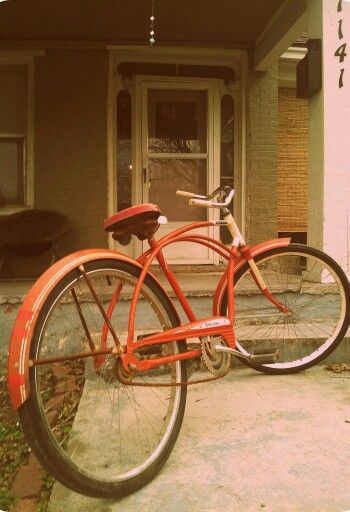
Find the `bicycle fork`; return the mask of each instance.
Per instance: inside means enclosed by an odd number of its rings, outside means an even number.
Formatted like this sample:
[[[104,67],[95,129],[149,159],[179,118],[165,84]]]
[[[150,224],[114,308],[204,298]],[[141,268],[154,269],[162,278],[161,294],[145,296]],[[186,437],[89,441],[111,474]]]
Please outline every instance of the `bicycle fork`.
[[[230,211],[226,207],[223,212],[225,221],[232,237],[232,249],[240,252],[240,253],[246,260],[250,268],[250,272],[256,284],[261,292],[277,309],[283,313],[287,314],[291,311],[286,306],[276,299],[268,288],[252,256],[249,246],[247,246],[243,236],[240,231]],[[233,283],[233,279],[228,281]]]

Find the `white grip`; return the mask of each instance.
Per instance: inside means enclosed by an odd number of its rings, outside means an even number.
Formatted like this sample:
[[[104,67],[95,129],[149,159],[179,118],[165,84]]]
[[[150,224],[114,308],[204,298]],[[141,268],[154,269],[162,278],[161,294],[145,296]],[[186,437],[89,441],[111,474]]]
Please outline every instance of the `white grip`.
[[[234,193],[234,189],[231,189],[229,194],[226,199],[222,202],[218,202],[213,200],[213,195],[215,198],[218,194],[224,190],[218,189],[210,197],[194,194],[189,192],[178,190],[176,192],[177,195],[179,195],[192,198],[189,201],[189,205],[195,206],[199,206],[209,208],[213,207],[214,208],[224,208],[228,206],[231,202],[233,198]]]
[[[189,202],[190,205],[195,206],[208,207],[206,208],[211,207],[213,202],[208,200],[195,199],[191,199]]]
[[[206,199],[206,196],[198,195],[190,192],[179,190],[177,190],[176,193],[176,195],[193,198],[204,199]]]

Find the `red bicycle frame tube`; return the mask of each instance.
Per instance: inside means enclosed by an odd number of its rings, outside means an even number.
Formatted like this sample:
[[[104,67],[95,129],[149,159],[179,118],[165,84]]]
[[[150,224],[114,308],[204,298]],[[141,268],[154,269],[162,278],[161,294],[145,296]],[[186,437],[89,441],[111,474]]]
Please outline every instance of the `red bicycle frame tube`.
[[[186,241],[201,244],[219,253],[224,259],[228,260],[228,267],[217,288],[214,298],[213,313],[218,316],[218,304],[223,295],[218,292],[223,286],[227,287],[227,283],[233,283],[228,288],[228,310],[227,317],[230,325],[231,335],[227,341],[233,349],[235,343],[233,331],[234,315],[234,274],[236,269],[240,268],[243,262],[251,260],[253,255],[271,246],[271,241],[251,250],[248,246],[242,247],[242,255],[238,256],[238,250],[235,246],[230,249],[220,242],[204,235],[183,235],[191,230],[214,224],[210,221],[196,223],[180,228],[157,242],[153,239],[148,240],[151,248],[138,258],[138,262],[143,263],[143,269],[135,288],[129,314],[128,335],[126,354],[122,356],[124,366],[127,370],[127,365],[132,363],[135,369],[142,371],[158,365],[179,360],[179,355],[167,356],[166,361],[162,358],[156,358],[149,362],[140,362],[132,353],[141,347],[158,343],[164,343],[176,340],[179,332],[175,331],[177,335],[174,339],[172,330],[168,330],[159,337],[152,335],[135,342],[134,323],[137,302],[142,285],[152,262],[156,258],[181,305],[190,323],[181,329],[181,339],[187,339],[195,336],[193,330],[196,330],[195,337],[201,336],[197,331],[195,315],[174,275],[164,257],[162,250],[167,246],[173,243]],[[280,309],[280,304],[267,289],[262,290],[257,281],[258,286],[267,299]],[[290,239],[280,239],[272,242],[273,247],[289,245]],[[199,356],[201,351],[191,351],[185,356],[181,356],[181,360]],[[205,335],[223,335],[221,327]],[[107,313],[112,314],[116,302],[114,296]],[[105,348],[108,330],[105,328],[101,348]],[[215,320],[211,318],[206,321]]]
[[[168,362],[174,362],[180,359],[188,359],[200,356],[200,350],[187,352],[186,356],[180,354],[159,358],[155,358],[150,361],[139,361],[133,354],[134,350],[157,343],[166,343],[179,339],[178,336],[181,332],[181,340],[200,336],[205,334],[197,332],[196,317],[181,288],[175,276],[165,259],[162,251],[168,245],[178,242],[191,242],[201,244],[218,253],[228,261],[228,266],[218,286],[214,296],[213,313],[215,317],[220,314],[218,310],[223,294],[223,290],[227,288],[228,298],[228,306],[227,317],[229,321],[229,328],[232,334],[227,338],[227,328],[224,329],[225,337],[220,326],[218,326],[205,335],[220,335],[225,338],[229,346],[233,348],[235,344],[233,329],[234,321],[234,274],[245,262],[251,260],[253,256],[265,251],[272,246],[275,247],[288,245],[291,239],[280,239],[271,241],[251,249],[247,246],[227,248],[224,244],[207,236],[198,234],[186,235],[189,231],[214,224],[210,220],[182,227],[159,240],[149,239],[150,249],[144,253],[138,258],[138,262],[143,264],[143,269],[136,285],[129,313],[128,335],[126,353],[122,356],[123,364],[127,371],[129,363],[140,372]],[[136,307],[142,285],[155,257],[181,305],[190,323],[182,327],[181,331],[169,330],[159,335],[151,335],[135,342],[134,324]],[[266,287],[263,291],[252,270],[251,273],[258,287],[266,298],[281,310],[281,305],[273,296]],[[113,296],[108,308],[108,316],[111,318],[119,296],[121,287]],[[104,325],[100,348],[105,349],[107,345],[108,326]],[[214,317],[206,320],[213,321]],[[232,283],[228,288],[227,283]],[[241,255],[237,255],[240,250]]]
[[[129,311],[128,342],[127,352],[131,354],[136,347],[139,348],[145,344],[139,340],[136,344],[130,344],[134,337],[134,325],[132,322],[135,315],[136,305],[143,281],[154,258],[156,258],[158,262],[190,322],[196,321],[196,317],[179,284],[164,257],[162,250],[166,245],[177,242],[194,242],[208,247],[209,249],[214,250],[227,260],[230,260],[230,250],[221,242],[204,235],[200,235],[180,236],[184,233],[202,226],[214,225],[209,221],[197,223],[182,227],[158,241],[158,242],[153,239],[148,240],[150,248],[138,258],[138,262],[144,265],[144,269],[137,284],[137,288],[134,292],[134,300]],[[118,287],[110,302],[107,312],[108,317],[111,318],[119,296],[121,289]],[[105,322],[102,334],[100,347],[103,351],[107,346],[108,327]],[[95,364],[100,365],[104,358],[100,356]],[[233,321],[233,307],[228,317]]]
[[[157,242],[153,239],[149,240],[151,251],[147,251],[147,256],[141,257],[139,260],[143,261],[144,266],[136,286],[130,308],[128,328],[127,353],[131,354],[135,348],[139,346],[139,342],[134,344],[135,317],[136,307],[142,284],[146,276],[152,262],[156,257],[160,265],[174,291],[190,321],[195,321],[195,316],[182,291],[168,265],[165,261],[161,250],[172,243],[187,241],[189,237],[182,237],[181,235],[191,230],[214,225],[212,221],[197,222],[181,228],[180,228]],[[208,245],[215,250],[217,250],[216,246],[227,249],[222,243],[215,240],[197,235],[195,241]],[[233,264],[232,257],[229,258],[229,266]],[[192,337],[188,334],[184,338]]]
[[[121,355],[122,362],[126,371],[134,370],[144,371],[162,364],[171,363],[181,359],[188,359],[201,356],[201,350],[195,350],[182,354],[177,354],[145,361],[139,361],[133,354],[134,350],[144,346],[175,341],[179,339],[186,339],[204,336],[222,336],[230,347],[234,349],[235,343],[233,328],[234,302],[233,287],[230,287],[229,298],[228,318],[224,317],[209,318],[204,321],[195,321],[195,315],[170,268],[166,262],[162,252],[163,248],[173,243],[187,241],[191,241],[203,244],[229,258],[229,277],[233,283],[234,262],[237,252],[236,247],[229,251],[222,243],[207,237],[198,235],[190,236],[181,236],[182,234],[199,227],[214,225],[209,221],[184,226],[157,242],[153,239],[149,239],[150,250],[139,258],[143,262],[144,266],[135,288],[130,308],[129,316],[127,346],[126,354]],[[154,258],[157,259],[169,283],[173,289],[187,316],[190,321],[187,325],[143,338],[135,343],[135,317],[136,307],[142,285]]]
[[[247,246],[249,250],[248,252],[242,250],[243,254],[239,257],[237,257],[235,262],[234,273],[237,273],[250,258],[253,259],[257,256],[269,250],[289,246],[291,239],[289,238],[279,238],[270,240],[257,245],[251,248]],[[224,294],[227,287],[228,277],[228,268],[222,276],[218,284],[214,295],[213,304],[213,315],[219,315],[221,310],[221,305]],[[267,290],[267,293],[264,293],[264,296],[277,307],[274,296]],[[242,247],[237,250],[243,249]]]
[[[210,318],[195,321],[188,324],[173,328],[166,331],[154,334],[144,338],[136,343],[131,344],[133,348],[139,348],[156,344],[167,343],[184,339],[197,337],[218,336],[222,336],[229,347],[234,348],[235,344],[232,322],[226,317],[208,317]],[[133,370],[144,371],[151,369],[163,364],[173,363],[179,360],[190,359],[201,355],[201,349],[193,350],[183,353],[160,357],[148,360],[138,360],[131,351],[122,355],[121,360],[126,371],[130,371],[129,365],[133,365]]]
[[[106,258],[125,261],[132,265],[137,266],[140,270],[140,278],[137,284],[138,291],[134,298],[134,312],[138,295],[144,279],[154,258],[158,255],[158,259],[166,276],[171,274],[170,283],[181,298],[180,302],[183,307],[187,302],[186,298],[179,293],[180,288],[175,278],[163,257],[161,250],[167,245],[174,242],[186,241],[201,244],[215,251],[230,262],[228,268],[222,277],[216,289],[213,301],[213,318],[207,319],[207,322],[216,321],[220,314],[222,298],[227,287],[227,282],[232,280],[234,275],[245,263],[248,255],[242,256],[230,254],[230,250],[220,242],[203,235],[193,234],[186,234],[189,230],[214,225],[215,222],[206,221],[189,225],[179,229],[157,242],[157,247],[147,251],[136,261],[118,252],[104,249],[94,249],[76,252],[60,260],[48,269],[34,285],[20,308],[13,329],[9,349],[8,369],[10,396],[16,410],[27,399],[30,393],[29,376],[29,356],[33,333],[41,310],[50,293],[63,277],[73,270],[77,270],[79,266],[92,261]],[[195,330],[190,329],[191,325],[183,326],[186,331],[176,332],[176,339],[183,339],[187,336],[198,337],[198,331],[206,335],[221,334],[229,343],[234,344],[234,338],[232,325],[230,318],[226,318],[229,324],[216,325],[212,323],[204,331],[200,331],[197,323]],[[274,248],[287,246],[290,242],[290,238],[271,240],[251,248],[250,253],[251,258]],[[120,295],[117,287],[107,311],[108,317],[112,316],[113,310],[117,306]],[[135,343],[131,335],[127,349],[133,349],[147,343],[147,337]],[[200,356],[201,350],[188,352],[185,357],[178,353],[177,358]],[[107,336],[108,332],[105,328],[101,337],[101,350],[107,343]],[[186,308],[191,323],[195,321],[195,316],[191,309]],[[229,317],[234,316],[234,301],[232,301],[232,309],[229,313]],[[93,360],[101,361],[104,356],[96,355]],[[148,343],[157,343],[153,338],[148,337]],[[154,360],[156,364],[164,364],[164,360],[160,361]],[[162,285],[154,278],[162,290]],[[98,352],[103,354],[103,349]]]
[[[106,249],[89,249],[70,254],[52,265],[36,282],[30,290],[19,309],[12,331],[9,347],[8,370],[9,391],[12,403],[15,409],[21,406],[26,400],[30,394],[29,377],[29,356],[34,330],[41,310],[50,293],[63,277],[67,275],[70,271],[77,270],[79,266],[94,261],[104,259],[111,259],[126,262],[141,269],[141,265],[134,260],[122,254]],[[163,286],[156,280],[161,290]]]

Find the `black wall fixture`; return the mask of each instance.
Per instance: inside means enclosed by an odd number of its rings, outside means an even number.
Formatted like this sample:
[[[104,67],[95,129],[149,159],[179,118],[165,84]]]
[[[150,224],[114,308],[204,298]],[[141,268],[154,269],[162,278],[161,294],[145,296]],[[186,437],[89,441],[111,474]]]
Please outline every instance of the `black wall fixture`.
[[[308,51],[305,57],[297,64],[297,85],[296,92],[297,98],[308,98],[322,89],[322,43],[321,39],[308,39],[307,46]]]

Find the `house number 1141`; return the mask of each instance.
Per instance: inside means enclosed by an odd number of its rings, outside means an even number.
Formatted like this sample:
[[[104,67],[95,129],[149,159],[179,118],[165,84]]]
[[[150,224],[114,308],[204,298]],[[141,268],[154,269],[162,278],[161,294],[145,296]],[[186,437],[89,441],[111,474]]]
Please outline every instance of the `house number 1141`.
[[[337,49],[334,54],[335,56],[339,58],[339,63],[343,63],[347,55],[346,50],[347,42],[343,42]],[[344,37],[343,32],[343,20],[342,18],[338,20],[338,37],[341,42]],[[344,73],[345,69],[343,66],[340,70],[339,80],[338,82],[339,88],[343,87],[344,83],[343,82]],[[343,0],[339,0],[338,3],[337,12],[340,13],[343,11],[343,6],[342,4]]]

